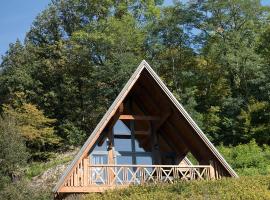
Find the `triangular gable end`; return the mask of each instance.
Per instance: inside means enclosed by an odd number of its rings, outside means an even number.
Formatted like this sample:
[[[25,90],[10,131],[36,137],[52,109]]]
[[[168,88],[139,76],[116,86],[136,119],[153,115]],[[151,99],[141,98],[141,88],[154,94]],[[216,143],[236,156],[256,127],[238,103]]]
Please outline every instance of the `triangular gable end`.
[[[79,164],[82,160],[89,152],[94,145],[102,135],[102,132],[118,111],[125,98],[127,97],[140,77],[143,76],[147,76],[147,80],[157,87],[157,91],[167,98],[166,104],[170,104],[174,110],[175,121],[181,120],[181,123],[185,130],[184,132],[188,133],[183,139],[186,141],[190,141],[192,140],[196,143],[192,144],[189,144],[190,149],[199,144],[204,146],[203,147],[210,153],[206,154],[200,153],[198,149],[194,150],[198,156],[201,156],[202,163],[205,162],[209,162],[209,160],[215,160],[218,167],[222,168],[224,176],[239,177],[217,150],[190,116],[183,107],[165,85],[159,77],[149,65],[146,61],[143,60],[131,77],[101,120],[96,127],[85,143],[72,162],[65,171],[64,173],[53,190],[54,193],[59,193],[60,189],[63,185],[66,180],[71,174],[75,166]],[[180,121],[175,123],[175,126],[179,125]],[[207,156],[210,157],[208,161],[206,158]]]

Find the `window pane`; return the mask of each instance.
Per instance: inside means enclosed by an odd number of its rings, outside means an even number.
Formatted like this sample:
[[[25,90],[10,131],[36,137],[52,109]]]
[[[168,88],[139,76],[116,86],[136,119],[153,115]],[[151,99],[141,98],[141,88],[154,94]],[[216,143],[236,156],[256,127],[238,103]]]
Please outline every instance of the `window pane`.
[[[131,139],[114,139],[115,149],[117,151],[131,151]]]
[[[130,135],[130,131],[128,127],[120,120],[118,120],[114,126],[114,134],[129,135]]]
[[[130,156],[121,156],[117,157],[117,164],[132,164],[132,157]]]
[[[141,156],[137,156],[136,158],[138,166],[139,165],[152,165],[152,160],[151,156],[143,156],[143,157]]]
[[[107,140],[106,138],[101,146],[95,145],[97,146],[95,146],[93,151],[107,151]]]

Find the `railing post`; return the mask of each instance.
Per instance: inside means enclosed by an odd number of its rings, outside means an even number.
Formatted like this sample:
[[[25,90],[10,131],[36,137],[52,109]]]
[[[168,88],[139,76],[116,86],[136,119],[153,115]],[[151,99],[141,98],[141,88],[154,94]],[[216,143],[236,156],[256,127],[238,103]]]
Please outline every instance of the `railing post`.
[[[210,161],[210,165],[209,172],[210,177],[208,178],[212,179],[215,179],[215,172],[214,163],[211,159]]]
[[[89,159],[88,158],[84,158],[83,161],[83,185],[86,186],[88,185],[88,178],[90,175],[88,172]]]

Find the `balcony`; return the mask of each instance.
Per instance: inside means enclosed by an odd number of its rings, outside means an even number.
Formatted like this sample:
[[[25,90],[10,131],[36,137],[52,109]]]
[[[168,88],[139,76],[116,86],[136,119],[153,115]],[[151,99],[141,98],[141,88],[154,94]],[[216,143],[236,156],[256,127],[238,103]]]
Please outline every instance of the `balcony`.
[[[77,192],[102,192],[108,189],[122,188],[133,185],[156,183],[172,183],[176,182],[180,180],[201,180],[205,179],[208,180],[214,178],[213,171],[213,167],[210,165],[194,165],[190,166],[176,165],[107,165],[109,164],[95,165],[89,164],[88,159],[84,159],[84,161],[79,164],[65,182],[60,192],[68,192],[72,193]]]

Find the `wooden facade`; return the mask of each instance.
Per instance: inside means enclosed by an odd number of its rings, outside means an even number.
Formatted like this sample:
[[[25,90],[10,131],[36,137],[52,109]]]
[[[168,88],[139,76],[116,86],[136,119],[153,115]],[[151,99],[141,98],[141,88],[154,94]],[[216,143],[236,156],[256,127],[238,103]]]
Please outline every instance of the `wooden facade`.
[[[140,184],[162,182],[172,183],[178,180],[211,179],[217,179],[224,176],[231,177],[238,177],[234,171],[228,164],[176,99],[149,65],[143,60],[132,76],[97,126],[73,161],[67,169],[53,190],[56,195],[68,193],[93,192],[101,192],[108,189],[125,187],[132,184]],[[115,132],[115,125],[120,122],[128,129],[128,134]],[[198,165],[192,165],[186,156],[191,153],[198,162]],[[122,150],[119,141],[124,141],[122,146],[128,147],[128,150]],[[95,149],[106,146],[106,150],[98,151]]]

